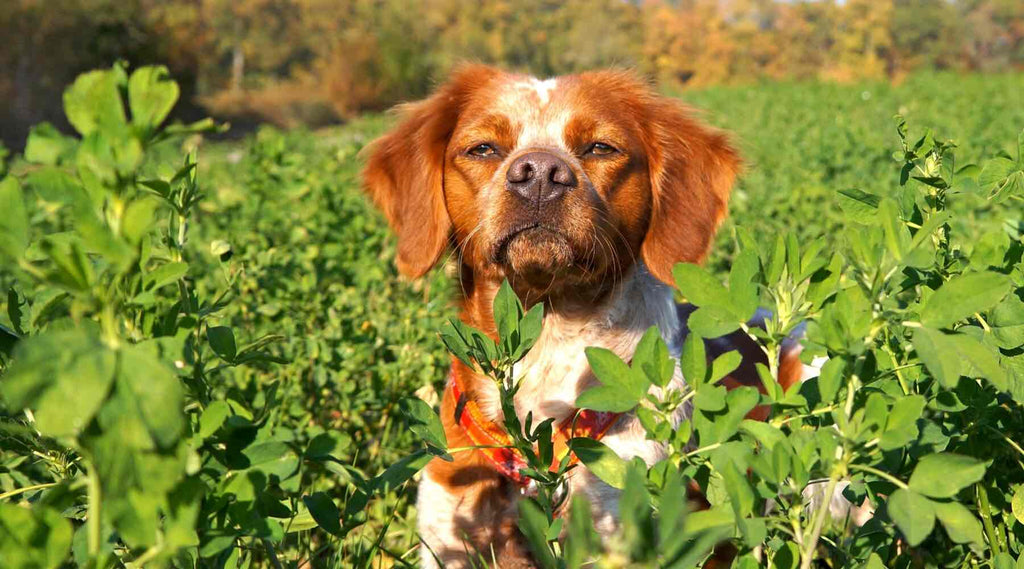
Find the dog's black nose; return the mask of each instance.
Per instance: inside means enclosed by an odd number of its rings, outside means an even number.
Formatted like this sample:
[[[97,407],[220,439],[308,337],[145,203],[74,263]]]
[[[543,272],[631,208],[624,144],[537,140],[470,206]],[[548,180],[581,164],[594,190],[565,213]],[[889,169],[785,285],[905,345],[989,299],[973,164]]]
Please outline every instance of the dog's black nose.
[[[506,174],[506,188],[522,198],[531,202],[545,203],[560,198],[569,190],[577,187],[578,181],[570,166],[562,159],[548,152],[534,151],[525,154],[517,158],[510,166]]]

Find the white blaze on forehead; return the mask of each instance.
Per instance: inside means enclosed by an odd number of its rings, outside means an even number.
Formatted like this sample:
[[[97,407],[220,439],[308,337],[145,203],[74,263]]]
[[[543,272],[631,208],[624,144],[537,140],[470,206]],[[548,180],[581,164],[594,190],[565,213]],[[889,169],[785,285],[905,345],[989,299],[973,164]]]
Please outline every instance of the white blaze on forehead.
[[[511,107],[510,117],[521,126],[517,147],[525,147],[550,145],[564,148],[563,135],[564,129],[569,116],[568,110],[559,104],[551,105],[552,95],[559,86],[559,80],[555,78],[543,80],[532,77],[513,83],[505,99],[505,103]]]
[[[557,87],[557,79],[553,78],[542,81],[534,78],[532,79],[533,87],[539,98],[542,106],[547,104],[550,98],[550,93]]]
[[[550,100],[551,94],[557,87],[558,79],[554,78],[543,80],[533,77],[528,77],[530,78],[518,81],[513,84],[514,89],[520,91],[524,91],[530,95],[536,96],[538,102],[540,107],[545,107]]]

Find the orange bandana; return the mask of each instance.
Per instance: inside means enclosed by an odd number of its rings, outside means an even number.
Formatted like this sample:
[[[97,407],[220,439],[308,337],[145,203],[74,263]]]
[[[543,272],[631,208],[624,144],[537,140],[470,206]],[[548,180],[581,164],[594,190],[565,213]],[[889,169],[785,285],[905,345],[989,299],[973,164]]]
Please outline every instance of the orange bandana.
[[[528,486],[532,480],[522,474],[522,470],[529,467],[519,451],[511,447],[512,441],[507,432],[498,424],[488,419],[484,414],[476,401],[469,399],[459,384],[455,373],[450,373],[447,388],[455,402],[455,420],[464,430],[474,445],[492,448],[481,448],[475,449],[484,455],[500,473],[522,487]],[[575,437],[583,437],[600,440],[619,417],[620,413],[602,412],[584,409],[578,409],[571,413],[558,427],[553,434],[554,456],[550,469],[556,469],[563,457],[569,452],[568,441]],[[570,465],[578,462],[578,458],[574,454],[569,461]]]

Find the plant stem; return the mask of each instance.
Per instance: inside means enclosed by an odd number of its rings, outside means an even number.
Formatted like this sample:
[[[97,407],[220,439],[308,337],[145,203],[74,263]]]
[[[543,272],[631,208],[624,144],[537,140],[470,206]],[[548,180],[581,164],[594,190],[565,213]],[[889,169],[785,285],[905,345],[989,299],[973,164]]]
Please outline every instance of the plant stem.
[[[87,535],[88,541],[88,549],[90,557],[94,559],[99,555],[101,544],[101,490],[98,475],[94,466],[90,463],[87,492],[88,503],[87,512],[87,518],[89,526]]]
[[[704,452],[716,449],[720,447],[722,443],[715,443],[713,444],[698,448],[683,455],[683,458],[687,458]]]
[[[820,408],[808,413],[787,417],[777,422],[773,422],[773,426],[780,427],[790,422],[795,420],[824,414],[832,412],[836,407],[835,403],[827,406]]]
[[[848,468],[870,473],[885,479],[900,488],[905,489],[909,489],[908,485],[897,478],[887,473],[869,466],[857,464],[850,464]]]
[[[1024,449],[1017,443],[1012,439],[1005,434],[990,426],[985,425],[985,427],[1001,437],[1015,450],[1024,457]]]
[[[975,312],[974,315],[979,322],[986,333],[990,333],[991,329],[989,325],[979,312]]]
[[[54,482],[50,483],[44,483],[15,489],[2,494],[0,494],[0,501],[17,495],[23,493],[55,486],[61,483],[59,482]]]
[[[979,512],[982,519],[985,532],[989,540],[989,545],[995,555],[1004,551],[1003,544],[998,535],[994,526],[989,499],[987,494],[987,490],[980,482],[975,485],[976,494],[978,501]]]
[[[836,467],[833,472],[825,491],[824,498],[819,506],[812,524],[810,539],[806,540],[804,547],[801,552],[802,561],[801,564],[801,569],[810,569],[820,536],[825,517],[828,513],[829,508],[832,496],[840,479],[840,470]]]
[[[164,544],[160,543],[149,548],[145,552],[131,563],[141,568],[146,566],[144,565],[162,552]]]
[[[473,445],[471,446],[458,447],[446,449],[449,454],[453,454],[467,451],[483,449],[504,449],[517,448],[512,445]]]

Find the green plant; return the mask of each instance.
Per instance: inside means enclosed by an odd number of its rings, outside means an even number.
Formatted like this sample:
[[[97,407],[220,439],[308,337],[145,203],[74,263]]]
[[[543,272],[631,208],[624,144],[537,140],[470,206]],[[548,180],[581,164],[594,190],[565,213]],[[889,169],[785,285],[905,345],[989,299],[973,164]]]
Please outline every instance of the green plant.
[[[32,131],[24,158],[33,163],[22,180],[9,175],[0,182],[0,200],[5,212],[0,224],[0,254],[13,267],[18,286],[8,290],[7,313],[12,327],[2,329],[5,467],[11,470],[31,455],[38,459],[0,495],[0,555],[13,567],[57,567],[69,556],[80,566],[225,565],[266,561],[280,566],[277,548],[288,535],[318,526],[339,539],[365,521],[363,509],[370,497],[399,485],[416,470],[393,468],[368,479],[333,457],[350,442],[343,433],[320,430],[300,439],[280,427],[282,412],[278,381],[263,385],[255,397],[224,390],[224,381],[238,368],[270,369],[286,361],[270,351],[284,336],[268,332],[242,344],[233,328],[221,322],[222,314],[237,299],[244,270],[231,262],[232,247],[218,240],[209,249],[222,274],[218,293],[197,286],[190,228],[203,201],[194,149],[175,168],[159,158],[164,140],[215,130],[212,121],[161,128],[179,93],[163,67],[143,67],[129,74],[122,65],[111,69],[83,74],[65,93],[66,116],[83,138],[68,139],[46,124]],[[302,484],[304,470],[324,467],[352,485],[341,513],[331,498]],[[29,208],[22,184],[40,199]],[[362,554],[372,559],[376,546]]]
[[[687,391],[650,392],[667,385],[677,364],[655,330],[648,331],[628,364],[608,350],[588,349],[587,357],[601,385],[579,395],[577,406],[600,411],[637,413],[649,437],[667,446],[670,456],[656,465],[628,464],[597,440],[569,446],[585,465],[608,484],[623,489],[621,533],[605,549],[580,532],[561,537],[563,521],[554,515],[554,496],[567,471],[568,456],[551,470],[551,421],[532,427],[529,413],[523,429],[513,403],[518,386],[511,378],[511,367],[538,336],[542,314],[538,304],[526,313],[506,283],[494,300],[498,342],[454,319],[441,335],[447,347],[459,359],[494,379],[499,389],[505,427],[529,467],[521,472],[536,482],[538,496],[522,501],[520,525],[541,567],[575,566],[596,560],[602,565],[695,566],[719,540],[733,541],[743,566],[760,566],[755,550],[762,551],[770,566],[809,568],[820,562],[843,566],[964,565],[1012,566],[1024,554],[1019,521],[1024,465],[1024,382],[1021,376],[1024,312],[1024,248],[1015,224],[988,239],[987,247],[979,250],[958,238],[948,203],[961,192],[980,192],[992,199],[1020,199],[1021,163],[998,157],[981,167],[956,165],[953,144],[926,134],[911,143],[903,118],[897,119],[899,186],[887,196],[846,189],[838,194],[841,207],[853,221],[840,254],[823,254],[821,243],[803,249],[791,234],[766,247],[743,230],[726,287],[699,265],[678,265],[673,272],[681,294],[699,307],[689,318],[690,332],[678,363],[688,381]],[[729,391],[716,383],[739,365],[738,353],[730,352],[708,361],[703,341],[742,329],[759,343],[771,364],[757,364],[764,392],[743,386]],[[802,321],[808,323],[806,359],[828,354],[819,376],[785,391],[776,381],[781,344]],[[876,511],[860,528],[832,512],[832,496],[840,491],[852,504]],[[680,488],[689,479],[697,483],[712,506],[684,517]],[[674,429],[669,418],[678,406],[693,399],[693,416]],[[772,310],[763,328],[746,325],[760,305]],[[771,406],[767,423],[743,418],[758,404]],[[572,509],[587,521],[586,506]],[[1017,139],[1024,157],[1024,131]]]
[[[1018,503],[1024,476],[1024,393],[1020,325],[1024,322],[1022,244],[1015,222],[975,243],[957,236],[949,203],[961,193],[979,192],[991,199],[1022,199],[1016,185],[1021,163],[998,157],[981,168],[956,164],[953,144],[927,134],[911,143],[903,119],[897,120],[901,145],[899,186],[886,196],[850,190],[840,192],[840,205],[853,222],[840,255],[822,255],[820,244],[802,250],[795,239],[782,237],[766,248],[742,230],[727,289],[701,267],[681,265],[674,271],[680,291],[701,308],[690,317],[691,336],[682,354],[683,371],[695,389],[692,452],[674,447],[668,466],[655,465],[647,476],[656,481],[666,468],[676,468],[699,483],[712,507],[690,517],[726,529],[742,552],[762,546],[771,565],[809,568],[820,558],[833,565],[924,563],[939,566],[985,563],[1003,567],[1024,556]],[[806,356],[829,355],[819,377],[785,391],[774,381],[775,370],[759,365],[765,393],[759,397],[747,387],[705,398],[707,369],[696,337],[714,337],[743,327],[775,362],[780,341],[801,321],[809,322]],[[869,503],[876,513],[868,523],[859,528],[831,519],[829,499],[807,500],[803,489],[815,480],[826,499],[843,485],[843,495],[854,504]],[[647,420],[648,436],[669,443],[690,438],[690,423],[682,424],[683,437]],[[759,303],[773,311],[763,330],[743,324]],[[773,410],[766,424],[742,419],[759,400]],[[738,562],[752,566],[760,563],[748,552]],[[624,380],[599,376],[605,387]],[[587,392],[577,403],[587,407]]]
[[[172,550],[167,536],[146,566],[209,567],[368,567],[415,564],[414,491],[407,477],[445,448],[429,409],[442,387],[450,357],[436,337],[452,314],[449,281],[441,270],[416,283],[400,280],[393,269],[394,240],[358,191],[359,149],[387,126],[383,117],[369,116],[324,132],[262,130],[241,142],[210,142],[175,127],[135,129],[123,72],[114,71],[121,113],[105,98],[97,113],[125,117],[126,132],[108,118],[89,136],[66,137],[50,126],[36,125],[22,155],[9,156],[0,199],[0,489],[0,564],[7,566],[89,566],[87,446],[99,436],[124,448],[135,439],[111,434],[96,418],[122,408],[119,384],[130,380],[114,374],[89,425],[69,438],[41,435],[36,406],[27,414],[6,398],[8,379],[27,373],[14,350],[36,351],[78,406],[81,383],[59,357],[81,357],[46,339],[80,336],[100,346],[89,354],[146,360],[157,385],[179,384],[181,429],[170,446],[125,453],[174,466],[152,478],[176,482],[158,497],[155,537],[179,519],[191,520],[199,543]],[[659,403],[640,399],[636,412],[673,447],[673,459],[650,469],[611,460],[606,475],[624,488],[623,518],[637,530],[607,551],[572,526],[586,521],[577,503],[567,529],[582,537],[560,545],[546,539],[553,523],[542,508],[523,507],[535,546],[571,566],[592,559],[605,566],[654,565],[672,557],[669,534],[688,552],[703,553],[699,532],[733,541],[743,551],[737,565],[754,566],[752,545],[763,544],[760,565],[790,566],[801,558],[790,514],[799,511],[799,533],[811,537],[816,520],[796,492],[802,479],[828,484],[836,448],[852,447],[855,457],[837,483],[854,502],[866,497],[879,510],[864,528],[843,527],[823,518],[815,564],[1013,567],[1024,533],[1021,447],[1020,226],[1016,132],[1024,122],[1020,75],[925,75],[910,76],[902,85],[773,84],[686,92],[720,126],[735,131],[750,164],[731,202],[731,214],[705,269],[682,268],[682,293],[706,306],[701,334],[739,325],[753,284],[757,303],[779,315],[758,339],[769,351],[796,321],[810,320],[808,355],[830,353],[823,377],[781,395],[767,382],[774,415],[767,424],[740,422],[736,432],[724,417],[748,404],[745,394],[723,401],[710,380],[729,360],[700,369],[696,343],[686,349],[686,377],[709,379],[679,396],[703,407],[690,423],[695,445],[663,424]],[[924,309],[953,308],[946,285],[977,292],[990,272],[1006,277],[1009,294],[947,326],[927,323],[939,343],[930,367],[916,337]],[[141,182],[165,181],[176,197],[194,191],[180,254],[188,272],[135,303],[135,286],[174,260],[180,202],[170,205]],[[102,526],[100,551],[112,567],[133,564],[152,547],[137,546],[150,532],[124,515]],[[916,124],[932,124],[962,140],[956,150],[931,138],[898,146],[897,169],[913,162],[903,187],[890,157],[894,140],[887,121],[896,108]],[[954,469],[922,457],[944,452],[981,459],[985,475],[948,499],[921,493],[928,471],[979,473],[980,465],[953,457]],[[129,209],[138,200],[156,201],[152,221],[137,242],[113,230],[114,195]],[[925,527],[885,512],[888,500],[929,505],[937,520],[918,546],[908,545]],[[715,507],[676,516],[674,492],[687,477],[701,484]],[[974,345],[972,337],[996,358],[1005,376],[979,371],[964,356],[951,363],[949,343]],[[72,289],[58,261],[78,245],[92,272],[90,290]],[[231,355],[225,328],[231,330],[237,361],[245,346],[267,337],[260,359],[236,366],[215,352]],[[108,519],[133,500],[150,513],[144,499],[101,491],[100,517]],[[949,536],[938,509],[974,539],[979,524],[983,545],[958,544]],[[106,297],[111,298],[118,348],[102,343]],[[199,349],[204,384],[194,389],[195,365],[183,357],[190,342]],[[81,194],[103,197],[91,218],[76,207]],[[142,151],[138,165],[119,149],[125,137],[136,139]],[[200,308],[198,317],[182,306],[181,279]],[[846,402],[853,384],[853,418],[837,433]],[[178,499],[188,515],[164,516],[163,504]],[[127,434],[153,435],[129,412]],[[173,335],[164,334],[166,314],[178,313]],[[959,502],[977,522],[949,513]],[[746,486],[734,481],[743,464],[750,466]],[[188,159],[198,166],[171,184]],[[112,167],[116,174],[100,184],[92,180]],[[890,475],[918,495],[903,494]],[[52,240],[55,259],[42,247]]]

